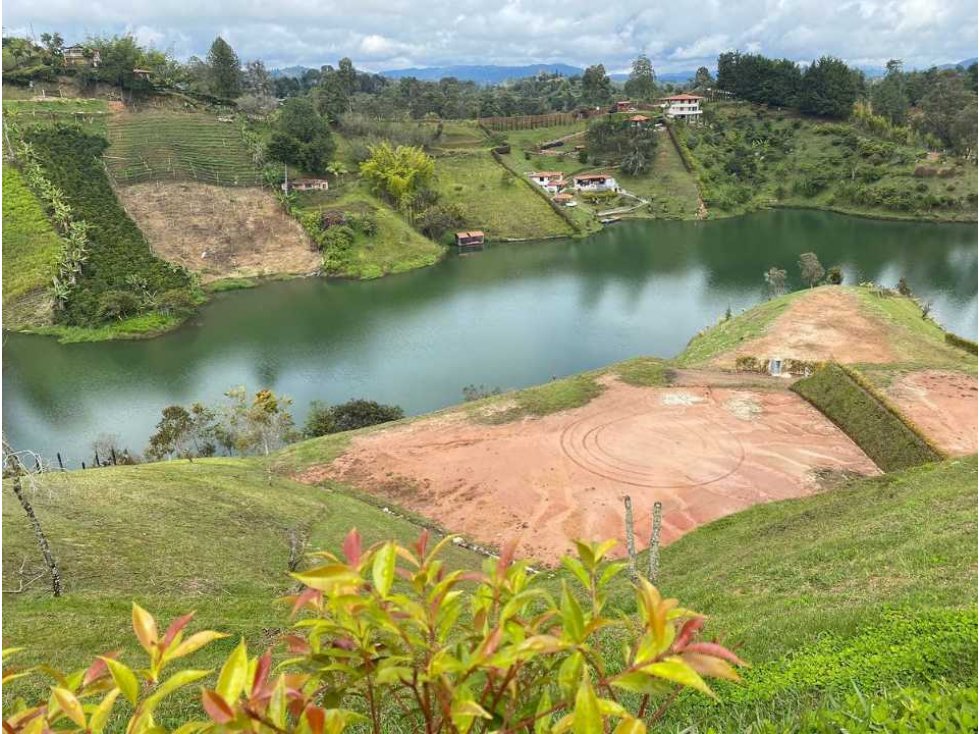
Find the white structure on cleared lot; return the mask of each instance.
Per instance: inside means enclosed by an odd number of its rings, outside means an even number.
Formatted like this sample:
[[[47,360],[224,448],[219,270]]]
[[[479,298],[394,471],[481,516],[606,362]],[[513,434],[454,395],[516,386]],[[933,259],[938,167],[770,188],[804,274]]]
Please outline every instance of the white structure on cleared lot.
[[[662,99],[664,111],[668,118],[686,120],[692,122],[698,121],[703,112],[700,107],[700,103],[704,98],[696,95],[686,94],[681,94]]]
[[[584,174],[575,176],[573,180],[575,190],[580,191],[591,192],[618,191],[619,187],[614,177],[608,174]]]

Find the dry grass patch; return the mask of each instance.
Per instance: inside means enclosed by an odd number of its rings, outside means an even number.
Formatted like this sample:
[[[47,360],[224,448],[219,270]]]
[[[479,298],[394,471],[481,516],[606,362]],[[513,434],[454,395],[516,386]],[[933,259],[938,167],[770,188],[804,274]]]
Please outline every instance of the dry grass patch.
[[[273,195],[259,188],[228,188],[190,182],[153,182],[118,188],[117,193],[119,200],[147,238],[156,254],[201,275],[203,283],[229,277],[248,277],[278,274],[305,274],[318,270],[322,261],[297,221],[282,212]]]

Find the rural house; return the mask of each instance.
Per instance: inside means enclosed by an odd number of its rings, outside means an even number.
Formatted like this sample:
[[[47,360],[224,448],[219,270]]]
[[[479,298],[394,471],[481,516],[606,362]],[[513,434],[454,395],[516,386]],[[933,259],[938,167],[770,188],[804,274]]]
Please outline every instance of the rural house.
[[[302,178],[284,182],[281,188],[287,193],[294,191],[326,191],[330,188],[327,179],[317,178]]]
[[[101,63],[101,56],[98,50],[90,50],[81,45],[74,45],[63,49],[63,58],[66,66],[77,67],[85,66],[98,67]]]
[[[626,112],[635,111],[636,107],[634,102],[630,100],[623,100],[615,102],[614,112],[620,112],[618,113]]]
[[[610,174],[584,174],[575,176],[573,179],[575,190],[589,192],[603,192],[610,191],[615,192],[619,190],[616,180]]]
[[[662,98],[662,106],[665,112],[666,116],[672,119],[679,119],[694,122],[698,121],[703,112],[700,108],[700,102],[705,98],[695,95],[683,94]]]
[[[633,127],[642,127],[650,122],[651,118],[641,114],[637,114],[629,118],[629,122],[631,123]]]
[[[528,174],[531,180],[550,194],[557,194],[566,184],[562,172],[533,172]]]

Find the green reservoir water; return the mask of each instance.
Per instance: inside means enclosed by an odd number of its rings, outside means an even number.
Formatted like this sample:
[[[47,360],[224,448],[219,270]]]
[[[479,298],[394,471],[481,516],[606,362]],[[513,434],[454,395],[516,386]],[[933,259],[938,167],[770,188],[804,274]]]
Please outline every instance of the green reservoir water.
[[[292,397],[300,424],[312,399],[334,403],[361,396],[402,406],[412,415],[460,402],[466,384],[519,388],[637,355],[675,356],[696,332],[714,322],[729,306],[735,313],[764,299],[762,272],[774,264],[796,275],[798,253],[814,250],[825,265],[842,264],[848,283],[870,280],[893,286],[903,274],[919,296],[933,301],[936,318],[948,329],[970,338],[977,337],[977,226],[879,222],[819,212],[774,211],[714,222],[622,222],[589,239],[503,245],[465,256],[452,256],[435,267],[371,282],[343,282],[312,279],[271,284],[218,296],[193,321],[173,334],[147,341],[60,345],[54,339],[7,333],[3,357],[3,428],[12,445],[52,456],[57,450],[72,467],[91,460],[91,442],[101,433],[118,434],[122,445],[141,451],[164,405],[197,401],[216,402],[227,388],[242,384],[253,390],[267,386]]]

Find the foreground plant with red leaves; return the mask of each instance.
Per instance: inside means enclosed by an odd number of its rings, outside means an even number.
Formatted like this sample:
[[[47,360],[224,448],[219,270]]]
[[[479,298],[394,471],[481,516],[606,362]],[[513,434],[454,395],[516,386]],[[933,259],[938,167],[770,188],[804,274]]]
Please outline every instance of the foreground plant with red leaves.
[[[410,548],[386,542],[364,549],[356,530],[343,543],[343,555],[315,554],[323,563],[293,575],[305,588],[290,599],[299,621],[281,641],[288,656],[274,656],[271,648],[251,658],[243,640],[226,659],[213,686],[202,688],[200,717],[180,723],[175,734],[211,731],[312,734],[337,734],[352,726],[359,731],[490,732],[593,732],[640,733],[659,719],[678,692],[687,687],[713,696],[704,677],[739,679],[733,666],[743,663],[721,644],[697,640],[705,618],[665,598],[644,579],[635,586],[638,615],[628,616],[608,608],[608,589],[625,564],[604,560],[614,543],[578,544],[578,556],[562,560],[569,577],[556,600],[521,561],[514,562],[511,545],[498,560],[487,561],[482,572],[448,571],[440,557],[451,537],[429,549],[427,532]],[[55,679],[48,700],[16,705],[3,715],[6,734],[42,734],[53,731],[103,733],[120,696],[130,705],[126,734],[162,734],[168,731],[155,718],[161,703],[179,689],[202,682],[213,671],[186,669],[164,676],[170,664],[225,636],[210,630],[183,637],[192,614],[177,618],[161,636],[153,617],[134,603],[133,629],[148,658],[147,668],[135,671],[110,654],[99,656],[89,668],[65,676],[46,667],[24,671],[5,669],[4,682],[26,674],[47,674]]]

